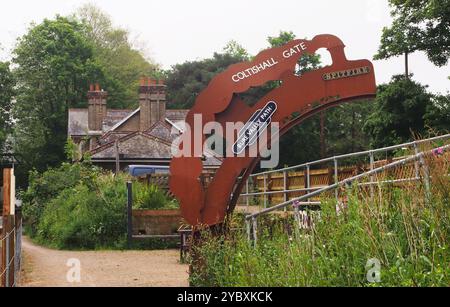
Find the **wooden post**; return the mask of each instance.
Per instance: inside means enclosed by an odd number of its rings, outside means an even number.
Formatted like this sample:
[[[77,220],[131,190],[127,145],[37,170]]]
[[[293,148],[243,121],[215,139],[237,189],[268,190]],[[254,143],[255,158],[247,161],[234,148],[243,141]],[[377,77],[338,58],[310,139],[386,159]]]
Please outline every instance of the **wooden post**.
[[[8,240],[7,234],[10,232],[11,228],[9,224],[10,221],[9,216],[4,216],[2,217],[3,221],[3,225],[2,234],[0,237],[2,239],[1,244],[1,249],[2,255],[1,259],[0,270],[1,278],[0,282],[2,287],[6,287],[8,286],[10,281],[9,277],[10,277],[8,269],[8,265],[10,256],[10,240]]]
[[[131,247],[132,237],[133,235],[132,230],[133,232],[132,221],[132,206],[133,202],[132,193],[132,182],[127,182],[127,243],[129,248]]]
[[[263,175],[264,190],[263,201],[264,209],[267,208],[267,194],[266,196],[267,189],[267,185],[266,174]]]
[[[4,168],[6,169],[3,169],[3,216],[9,216],[11,213],[11,181],[12,169],[8,168]]]
[[[248,214],[249,210],[249,206],[250,202],[249,195],[248,196],[249,192],[249,177],[246,181],[246,210]]]

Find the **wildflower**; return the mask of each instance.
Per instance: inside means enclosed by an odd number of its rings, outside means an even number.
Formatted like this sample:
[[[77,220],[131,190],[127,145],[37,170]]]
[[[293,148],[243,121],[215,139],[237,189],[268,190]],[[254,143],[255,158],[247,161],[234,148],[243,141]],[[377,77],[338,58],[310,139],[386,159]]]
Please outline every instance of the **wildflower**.
[[[433,154],[436,156],[440,156],[444,154],[444,150],[441,146],[440,148],[437,148],[433,150]]]

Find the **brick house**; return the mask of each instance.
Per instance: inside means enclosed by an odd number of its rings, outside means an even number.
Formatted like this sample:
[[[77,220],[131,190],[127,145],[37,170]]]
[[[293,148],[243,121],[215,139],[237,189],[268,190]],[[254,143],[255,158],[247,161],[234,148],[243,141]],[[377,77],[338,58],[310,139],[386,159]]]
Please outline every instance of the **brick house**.
[[[99,85],[91,85],[88,94],[88,109],[69,109],[68,120],[68,135],[78,146],[80,153],[89,152],[93,163],[107,169],[115,169],[117,161],[122,169],[131,164],[146,165],[169,165],[172,156],[171,151],[172,142],[179,132],[176,122],[185,121],[188,110],[166,110],[166,86],[163,82],[145,78],[141,78],[139,92],[139,106],[136,110],[120,109],[107,109],[107,92],[101,89]],[[215,157],[207,157],[204,162],[205,168],[215,168],[222,162]]]

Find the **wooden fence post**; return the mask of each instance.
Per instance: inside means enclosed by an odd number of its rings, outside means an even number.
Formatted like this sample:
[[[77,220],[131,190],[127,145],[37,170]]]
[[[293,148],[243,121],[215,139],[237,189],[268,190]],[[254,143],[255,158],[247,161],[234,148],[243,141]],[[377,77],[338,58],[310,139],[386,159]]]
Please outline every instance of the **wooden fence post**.
[[[6,168],[4,169],[3,170],[3,216],[9,216],[11,213],[11,170],[10,168]]]

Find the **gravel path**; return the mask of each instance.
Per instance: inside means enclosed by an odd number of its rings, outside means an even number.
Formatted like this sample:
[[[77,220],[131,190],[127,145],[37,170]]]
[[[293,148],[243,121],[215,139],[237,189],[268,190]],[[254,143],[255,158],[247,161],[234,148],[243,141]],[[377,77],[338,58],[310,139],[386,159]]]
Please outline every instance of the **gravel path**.
[[[21,287],[45,286],[67,287],[76,286],[169,286],[173,287],[180,286],[188,286],[188,266],[179,263],[179,252],[175,250],[147,251],[63,251],[53,250],[35,245],[28,238],[23,238],[22,248],[24,261],[21,276]],[[71,268],[66,264],[70,258],[79,259],[81,268],[80,275],[80,282],[71,283],[67,281],[68,272]]]

